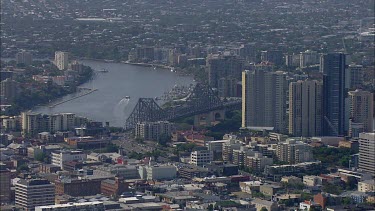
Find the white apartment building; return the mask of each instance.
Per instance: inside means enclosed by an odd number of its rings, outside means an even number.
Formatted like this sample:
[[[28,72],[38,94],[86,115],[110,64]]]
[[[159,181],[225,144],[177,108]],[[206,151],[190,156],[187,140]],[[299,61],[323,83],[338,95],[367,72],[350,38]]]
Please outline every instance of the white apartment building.
[[[69,53],[67,52],[58,51],[56,52],[55,53],[55,58],[54,62],[58,69],[61,70],[66,70],[68,68],[69,60]]]
[[[307,144],[302,142],[295,139],[289,138],[284,142],[277,144],[277,146],[276,155],[279,161],[282,161],[290,163],[288,164],[293,164],[306,162],[313,161],[312,147]]]
[[[363,171],[371,174],[375,177],[375,132],[371,133],[360,133],[359,136],[359,145],[360,143],[359,150],[359,169]]]
[[[213,153],[210,151],[206,150],[203,150],[199,151],[195,151],[191,152],[191,164],[198,166],[202,166],[213,161]]]
[[[170,180],[175,178],[177,174],[177,169],[175,166],[171,165],[149,165],[145,166],[140,166],[139,168],[139,172],[141,179],[154,180]]]
[[[52,164],[61,167],[59,168],[63,168],[63,163],[69,161],[77,160],[78,161],[83,161],[87,159],[87,155],[81,151],[62,151],[58,152],[53,152],[51,153],[52,159]]]
[[[36,206],[53,205],[55,202],[55,186],[47,180],[42,180],[38,179],[32,180],[28,180],[20,179],[15,185],[15,204],[22,207],[28,211],[34,210]]]

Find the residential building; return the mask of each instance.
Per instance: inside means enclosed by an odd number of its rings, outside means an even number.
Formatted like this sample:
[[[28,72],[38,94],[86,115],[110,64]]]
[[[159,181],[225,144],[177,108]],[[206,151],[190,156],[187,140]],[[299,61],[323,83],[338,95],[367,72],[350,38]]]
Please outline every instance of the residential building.
[[[35,206],[53,205],[55,201],[54,202],[55,196],[55,186],[47,180],[41,179],[33,179],[29,180],[21,179],[15,185],[15,204],[23,208],[28,211],[35,210]]]
[[[311,65],[319,64],[319,55],[316,51],[306,50],[305,52],[301,52],[300,55],[300,65],[298,65],[302,68],[307,67]]]
[[[366,181],[362,181],[358,182],[358,191],[361,192],[375,192],[375,181],[373,180],[364,180]]]
[[[140,176],[138,170],[135,165],[127,165],[118,164],[114,165],[102,166],[97,167],[94,171],[94,175],[101,176],[115,176],[122,177],[128,179],[138,179]]]
[[[286,131],[287,125],[286,109],[287,87],[286,75],[283,71],[271,72],[265,71],[263,68],[256,66],[254,71],[246,70],[242,73],[242,128],[270,128],[282,133]]]
[[[273,164],[273,159],[270,157],[263,156],[261,153],[254,153],[254,155],[252,156],[246,156],[245,165],[246,167],[250,168],[255,171],[259,172],[263,172],[265,167]]]
[[[321,186],[323,183],[323,179],[321,177],[312,175],[307,175],[303,176],[303,184],[307,186],[312,187]]]
[[[55,58],[54,62],[58,69],[60,70],[64,70],[68,69],[69,61],[69,53],[67,52],[58,51],[56,52],[55,53]]]
[[[371,174],[375,177],[375,132],[371,132],[373,133],[360,133],[359,136],[359,169],[363,171]]]
[[[18,94],[18,83],[15,81],[9,78],[6,79],[1,81],[0,84],[0,93],[2,101],[1,103],[3,104],[7,103],[10,104],[14,101]]]
[[[70,210],[89,211],[104,211],[105,209],[103,202],[95,201],[93,202],[82,202],[76,203],[60,204],[44,206],[39,206],[35,207],[35,211],[65,211]]]
[[[26,51],[21,51],[16,54],[16,63],[19,64],[29,65],[31,64],[33,60],[32,58],[32,54],[30,52]]]
[[[206,64],[208,74],[209,78],[209,85],[213,88],[218,88],[220,79],[225,78],[231,78],[239,80],[241,76],[241,73],[243,69],[243,61],[242,59],[237,57],[238,56],[226,55],[220,55],[216,54],[212,55],[212,54],[207,57]]]
[[[6,165],[0,164],[0,204],[7,204],[11,202],[11,174],[10,170],[6,168]]]
[[[373,120],[374,104],[373,93],[369,92],[358,89],[354,91],[349,91],[350,111],[349,117],[351,121],[351,123],[356,123],[363,124],[363,132],[372,132],[373,128]],[[349,136],[353,135],[351,130],[349,130]]]
[[[289,88],[289,133],[297,137],[301,136],[305,137],[320,136],[322,133],[322,95],[323,91],[322,88],[322,84],[316,81],[308,80],[303,81],[299,81],[290,83]]]
[[[52,152],[51,155],[52,164],[61,168],[63,168],[63,164],[64,162],[73,161],[82,161],[86,160],[87,156],[87,154],[77,150],[78,151],[63,151],[65,150],[57,152]]]
[[[174,130],[174,124],[167,121],[160,121],[156,122],[147,122],[137,123],[135,130],[135,136],[146,140],[157,140],[163,135],[170,136]]]
[[[231,78],[223,77],[224,78],[220,78],[218,82],[218,91],[219,97],[237,97],[238,95],[237,84],[239,80],[235,78]]]
[[[264,200],[256,198],[250,202],[255,205],[256,211],[260,211],[264,208],[268,210],[269,211],[277,211],[279,210],[276,202]]]
[[[284,64],[283,59],[283,55],[282,51],[278,50],[268,50],[266,51],[261,51],[261,61],[264,62],[268,62],[272,63],[277,66],[282,65]]]
[[[286,142],[278,143],[277,146],[276,156],[279,161],[283,161],[288,163],[291,164],[301,163],[306,162],[313,161],[313,157],[312,150],[311,146],[295,139],[286,139]]]
[[[205,150],[201,150],[199,151],[195,151],[191,152],[191,164],[198,166],[202,166],[213,161],[213,153],[211,151]]]
[[[349,71],[348,71],[350,74],[349,79],[350,77],[350,89],[358,89],[362,88],[364,79],[364,70],[362,65],[350,64],[348,67]]]
[[[346,109],[345,98],[348,89],[346,81],[346,73],[345,69],[346,61],[346,55],[341,53],[331,53],[329,54],[323,54],[320,59],[320,67],[323,74],[323,135],[330,136],[342,136],[346,135],[345,123],[346,119],[345,114]]]

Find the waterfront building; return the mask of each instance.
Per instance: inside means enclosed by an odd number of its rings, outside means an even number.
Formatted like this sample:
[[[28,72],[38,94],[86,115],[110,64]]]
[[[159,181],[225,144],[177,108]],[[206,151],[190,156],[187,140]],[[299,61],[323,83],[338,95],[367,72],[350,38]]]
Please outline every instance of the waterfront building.
[[[174,130],[174,124],[167,121],[159,121],[157,122],[147,122],[137,123],[135,130],[135,136],[146,140],[157,140],[163,135],[165,135],[170,136]]]
[[[283,71],[271,72],[266,71],[261,68],[255,67],[254,71],[246,70],[242,73],[242,128],[272,128],[276,131],[281,133],[286,132],[287,124],[286,110],[287,86],[286,75]]]
[[[5,165],[1,164],[0,165],[0,188],[0,204],[7,204],[11,202],[11,173],[9,169],[7,169]]]
[[[322,96],[323,90],[322,84],[316,81],[308,80],[304,81],[299,81],[290,83],[289,88],[289,133],[297,137],[301,136],[305,137],[320,136],[322,133]]]
[[[33,59],[32,58],[32,54],[30,52],[26,51],[21,51],[16,54],[16,63],[19,64],[29,65],[32,64]]]
[[[15,184],[15,204],[21,207],[27,211],[34,211],[36,206],[53,205],[55,201],[55,186],[47,180],[41,179],[32,179],[28,180],[22,179]]]
[[[205,150],[201,150],[199,151],[195,151],[191,152],[191,164],[195,165],[196,166],[202,166],[213,161],[213,153],[211,151]]]
[[[350,109],[349,110],[350,114],[349,115],[350,121],[349,136],[353,136],[353,129],[354,129],[353,125],[360,124],[362,124],[363,128],[363,132],[372,132],[373,128],[373,118],[374,104],[373,93],[369,92],[358,89],[357,90],[348,92]],[[359,136],[355,136],[353,137],[357,137]]]
[[[313,157],[312,150],[311,146],[298,140],[289,138],[285,142],[279,143],[277,145],[276,156],[279,161],[283,161],[288,163],[289,164],[294,164],[306,162],[313,161]]]
[[[220,79],[225,78],[233,78],[239,80],[241,76],[241,73],[243,69],[243,60],[237,57],[238,56],[227,55],[223,55],[213,54],[215,55],[210,55],[207,57],[206,64],[207,69],[209,78],[209,85],[213,88],[218,88]]]
[[[359,169],[364,172],[369,173],[373,176],[375,176],[375,132],[371,132],[373,133],[360,133],[359,136]]]
[[[64,70],[68,69],[69,61],[69,53],[67,52],[58,51],[56,52],[55,53],[55,58],[54,63],[57,67],[60,70]]]
[[[346,135],[345,123],[346,119],[345,114],[346,109],[345,98],[347,92],[346,79],[346,73],[345,69],[346,61],[346,55],[342,53],[332,53],[321,55],[320,62],[320,67],[323,74],[323,135],[328,136],[342,136]]]

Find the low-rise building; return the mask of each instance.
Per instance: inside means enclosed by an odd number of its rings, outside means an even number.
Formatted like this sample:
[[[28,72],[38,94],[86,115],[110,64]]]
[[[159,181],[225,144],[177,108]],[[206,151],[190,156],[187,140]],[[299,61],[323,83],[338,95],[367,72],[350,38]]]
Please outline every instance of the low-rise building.
[[[170,180],[176,177],[177,172],[177,168],[175,166],[171,165],[149,165],[145,166],[140,166],[139,169],[139,173],[142,179],[153,180]]]
[[[375,192],[375,181],[373,180],[364,180],[366,181],[362,181],[358,182],[358,191],[361,192]]]
[[[105,209],[103,202],[95,201],[97,202],[86,202],[76,203],[60,204],[44,206],[39,206],[35,207],[35,211],[64,211],[71,210],[90,211],[104,211]]]
[[[52,164],[61,167],[59,168],[63,168],[63,163],[69,161],[82,161],[86,160],[87,156],[86,154],[81,151],[75,150],[77,151],[66,151],[52,152],[51,154],[52,160]]]
[[[193,151],[191,154],[191,164],[198,166],[202,166],[213,161],[213,155],[211,151],[206,150],[203,150],[199,151]]]

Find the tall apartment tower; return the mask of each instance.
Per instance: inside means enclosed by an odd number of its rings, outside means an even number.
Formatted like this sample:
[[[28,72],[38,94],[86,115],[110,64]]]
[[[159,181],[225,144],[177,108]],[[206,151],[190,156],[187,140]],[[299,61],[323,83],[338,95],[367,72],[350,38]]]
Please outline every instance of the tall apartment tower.
[[[328,136],[341,136],[345,135],[345,119],[345,99],[347,94],[346,79],[345,67],[346,61],[346,55],[342,53],[331,53],[329,54],[323,54],[320,59],[320,67],[323,74],[323,135]]]
[[[241,75],[241,73],[243,70],[243,60],[236,56],[228,55],[220,55],[214,54],[216,55],[209,55],[207,58],[206,62],[206,66],[208,71],[209,81],[209,85],[214,88],[218,88],[219,86],[219,80],[223,78],[229,78],[240,79]]]
[[[286,114],[286,99],[287,85],[285,73],[280,71],[274,72],[269,72],[256,68],[252,71],[248,70],[243,71],[242,76],[242,127],[273,127],[274,130],[282,133],[286,131],[287,123]]]
[[[350,77],[350,88],[353,89],[357,89],[362,87],[364,78],[364,72],[363,67],[362,65],[350,64],[348,67],[349,71],[348,71],[350,74],[349,79]]]
[[[5,204],[12,202],[11,201],[11,172],[7,169],[5,165],[1,164],[0,165],[0,204],[6,203]]]
[[[41,179],[37,179],[27,180],[21,179],[16,183],[15,188],[15,204],[20,206],[24,208],[25,210],[30,211],[34,210],[36,206],[53,205],[55,202],[55,186],[47,180]]]
[[[67,52],[58,51],[56,52],[55,53],[55,58],[54,62],[58,69],[61,70],[66,70],[68,68],[69,60],[69,53]]]
[[[310,80],[306,80],[304,81],[299,81],[290,83],[289,88],[289,133],[297,137],[301,136],[305,137],[320,136],[322,132],[322,96],[323,90],[322,84],[316,81]]]
[[[355,123],[359,123],[363,124],[363,132],[372,132],[373,130],[373,113],[374,103],[373,94],[370,92],[357,89],[357,90],[349,92],[350,110],[349,119],[350,117],[351,122]],[[350,127],[349,129],[349,133],[351,133]]]
[[[375,133],[373,132],[371,133],[360,133],[359,136],[359,169],[365,172],[372,174],[372,176],[375,176]]]
[[[32,62],[32,54],[30,52],[24,51],[22,51],[16,54],[16,62],[17,64],[21,64],[30,65]]]

